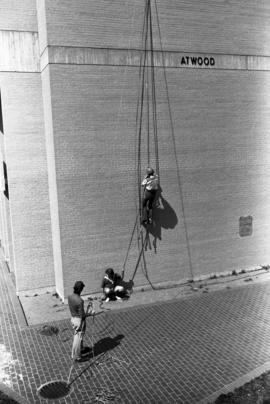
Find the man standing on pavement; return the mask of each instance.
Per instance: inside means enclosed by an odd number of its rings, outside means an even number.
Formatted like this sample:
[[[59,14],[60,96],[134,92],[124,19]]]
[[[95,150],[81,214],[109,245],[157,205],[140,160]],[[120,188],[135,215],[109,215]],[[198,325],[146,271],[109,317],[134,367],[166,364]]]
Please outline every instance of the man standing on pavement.
[[[74,361],[79,362],[83,360],[82,357],[83,351],[87,349],[83,347],[83,338],[85,333],[86,325],[86,317],[94,314],[91,303],[88,305],[85,313],[84,306],[84,301],[80,296],[83,289],[85,285],[82,281],[76,281],[74,285],[74,289],[73,294],[68,296],[68,303],[71,315],[71,323],[74,330],[74,336],[73,341],[72,352],[71,356]]]

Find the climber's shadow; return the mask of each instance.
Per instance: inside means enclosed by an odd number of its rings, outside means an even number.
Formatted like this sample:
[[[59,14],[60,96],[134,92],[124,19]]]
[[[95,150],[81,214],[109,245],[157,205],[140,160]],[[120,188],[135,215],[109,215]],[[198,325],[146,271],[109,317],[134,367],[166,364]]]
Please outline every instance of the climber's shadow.
[[[172,207],[166,199],[162,195],[162,191],[161,187],[159,187],[156,198],[153,210],[153,220],[152,224],[148,224],[147,227],[148,233],[154,237],[153,244],[156,249],[155,242],[162,239],[162,229],[172,229],[178,224],[178,219],[176,213]]]

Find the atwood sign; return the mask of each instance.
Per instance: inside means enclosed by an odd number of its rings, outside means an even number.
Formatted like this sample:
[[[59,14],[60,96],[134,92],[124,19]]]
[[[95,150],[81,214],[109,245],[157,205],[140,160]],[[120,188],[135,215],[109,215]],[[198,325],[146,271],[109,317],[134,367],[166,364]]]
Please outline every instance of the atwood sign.
[[[202,56],[182,56],[180,60],[180,63],[183,68],[185,66],[188,67],[192,66],[197,67],[204,67],[215,66],[216,62],[214,57]]]
[[[248,64],[248,60],[246,56],[238,55],[230,55],[220,54],[210,55],[204,54],[180,53],[170,54],[168,53],[167,65],[173,67],[174,64],[176,68],[177,67],[184,68],[207,69],[247,69]]]

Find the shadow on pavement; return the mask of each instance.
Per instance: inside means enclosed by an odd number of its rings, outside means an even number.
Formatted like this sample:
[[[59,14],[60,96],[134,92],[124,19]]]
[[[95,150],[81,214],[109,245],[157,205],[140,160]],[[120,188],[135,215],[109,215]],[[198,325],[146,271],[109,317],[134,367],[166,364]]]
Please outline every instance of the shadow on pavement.
[[[124,337],[124,335],[120,334],[113,338],[109,337],[106,337],[98,341],[94,346],[94,352],[95,356],[97,356],[108,351],[113,349],[119,345]]]

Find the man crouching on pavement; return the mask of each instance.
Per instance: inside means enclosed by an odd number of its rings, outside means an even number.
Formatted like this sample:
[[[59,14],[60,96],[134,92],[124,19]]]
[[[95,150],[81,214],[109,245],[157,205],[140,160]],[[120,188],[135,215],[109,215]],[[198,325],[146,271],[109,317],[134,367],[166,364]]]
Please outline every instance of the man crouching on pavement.
[[[80,296],[83,289],[85,285],[82,281],[76,281],[74,285],[74,289],[73,294],[68,296],[68,303],[71,315],[71,323],[74,330],[74,336],[73,341],[72,352],[71,356],[74,361],[79,362],[83,361],[82,355],[87,348],[83,348],[83,338],[85,333],[86,327],[86,317],[94,314],[91,304],[88,304],[86,312],[85,313],[84,306],[84,301]]]

